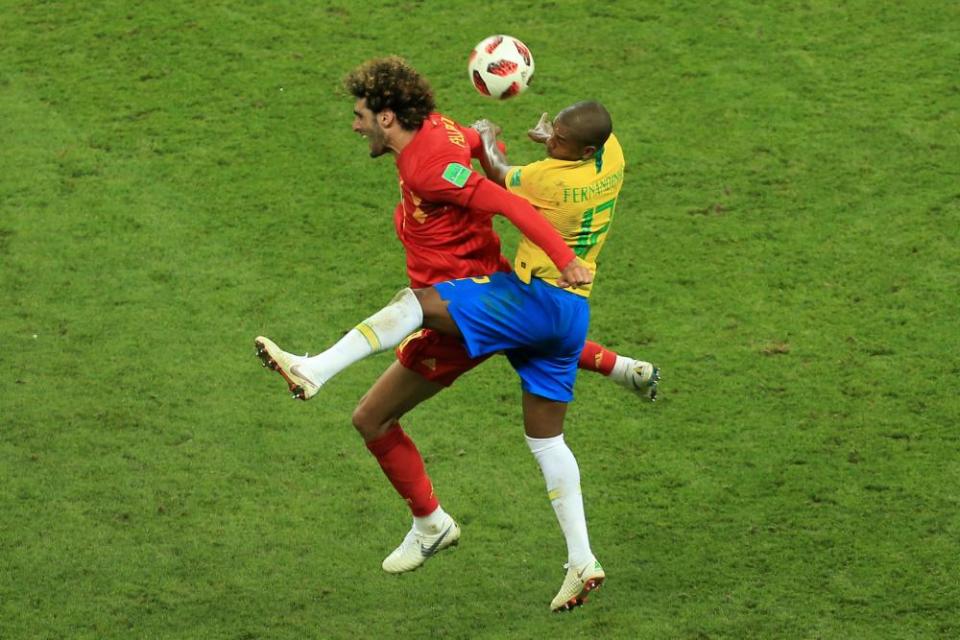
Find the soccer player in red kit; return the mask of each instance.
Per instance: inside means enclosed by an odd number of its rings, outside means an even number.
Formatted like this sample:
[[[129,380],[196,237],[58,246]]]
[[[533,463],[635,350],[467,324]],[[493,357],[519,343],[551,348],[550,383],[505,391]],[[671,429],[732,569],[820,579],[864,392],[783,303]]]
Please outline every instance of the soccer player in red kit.
[[[507,216],[528,238],[541,247],[563,273],[577,270],[579,261],[546,220],[530,204],[470,170],[471,159],[480,153],[480,134],[435,111],[432,92],[425,79],[400,58],[383,58],[366,62],[346,77],[345,85],[355,98],[353,130],[367,138],[371,157],[394,153],[403,197],[395,210],[395,227],[406,251],[406,265],[412,288],[422,288],[450,279],[487,275],[512,268],[500,251],[500,242],[490,220],[495,211]],[[460,340],[425,329],[411,335],[397,347],[397,359],[362,398],[353,415],[353,423],[399,494],[408,502],[414,517],[413,526],[399,547],[384,560],[383,569],[394,574],[418,568],[429,557],[459,540],[460,528],[440,506],[417,448],[400,426],[398,418],[445,387],[485,358],[471,359]],[[649,397],[656,391],[657,370],[650,364],[619,356],[589,341],[581,358],[581,366],[606,373]],[[257,338],[258,355],[286,379],[296,398],[310,399],[326,380],[321,372],[311,370],[309,359],[290,355],[265,338]],[[378,339],[361,324],[345,338],[372,341]]]

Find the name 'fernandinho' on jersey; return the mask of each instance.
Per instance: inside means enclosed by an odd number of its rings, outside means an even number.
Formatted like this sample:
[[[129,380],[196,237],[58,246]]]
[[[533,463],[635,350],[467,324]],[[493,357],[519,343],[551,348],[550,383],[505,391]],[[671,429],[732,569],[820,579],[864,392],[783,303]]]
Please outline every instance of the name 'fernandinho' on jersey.
[[[562,200],[566,203],[577,203],[586,202],[598,196],[605,196],[611,193],[614,188],[618,187],[623,180],[624,174],[623,166],[616,173],[602,178],[589,185],[582,187],[564,187],[562,193]]]

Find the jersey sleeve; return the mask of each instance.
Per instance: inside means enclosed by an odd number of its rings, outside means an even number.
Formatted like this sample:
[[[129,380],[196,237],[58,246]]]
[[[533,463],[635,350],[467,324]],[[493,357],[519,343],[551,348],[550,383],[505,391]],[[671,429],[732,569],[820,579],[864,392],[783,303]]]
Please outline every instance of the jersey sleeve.
[[[455,205],[466,208],[478,183],[483,178],[456,157],[451,155],[446,157],[437,157],[418,168],[410,183],[413,190],[423,199],[432,202],[439,202]]]

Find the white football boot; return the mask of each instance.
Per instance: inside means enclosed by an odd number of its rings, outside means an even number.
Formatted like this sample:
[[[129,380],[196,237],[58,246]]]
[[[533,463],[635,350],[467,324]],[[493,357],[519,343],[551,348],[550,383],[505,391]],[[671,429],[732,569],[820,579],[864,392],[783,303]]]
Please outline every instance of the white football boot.
[[[313,397],[318,392],[322,385],[315,382],[300,373],[300,366],[306,358],[282,351],[273,341],[261,336],[255,339],[256,354],[262,362],[264,366],[278,372],[285,380],[294,398],[306,401]]]
[[[438,552],[446,548],[457,544],[460,537],[460,529],[456,522],[448,514],[446,519],[438,528],[438,534],[425,534],[420,532],[413,526],[400,545],[382,561],[382,568],[389,573],[401,573],[414,570],[424,564],[427,560]]]
[[[557,612],[570,610],[585,603],[589,593],[599,588],[605,580],[605,573],[601,564],[593,557],[589,562],[579,567],[570,567],[566,564],[567,571],[564,581],[558,593],[551,603],[551,610]]]
[[[659,368],[648,362],[618,355],[613,370],[610,375],[616,382],[629,389],[645,400],[656,401],[660,377],[660,372]]]

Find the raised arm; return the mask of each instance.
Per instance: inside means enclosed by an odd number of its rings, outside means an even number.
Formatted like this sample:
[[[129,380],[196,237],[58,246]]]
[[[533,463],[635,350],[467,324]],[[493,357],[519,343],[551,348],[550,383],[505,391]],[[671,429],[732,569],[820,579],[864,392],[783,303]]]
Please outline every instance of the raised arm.
[[[537,124],[534,128],[528,130],[528,137],[533,141],[539,143],[545,143],[553,134],[553,128],[551,119],[549,117],[548,113],[544,112],[541,116]]]
[[[488,179],[489,179],[501,186],[505,186],[505,179],[511,167],[497,140],[497,136],[500,132],[500,128],[488,120],[482,119],[470,125],[480,136],[480,152],[477,157]]]

